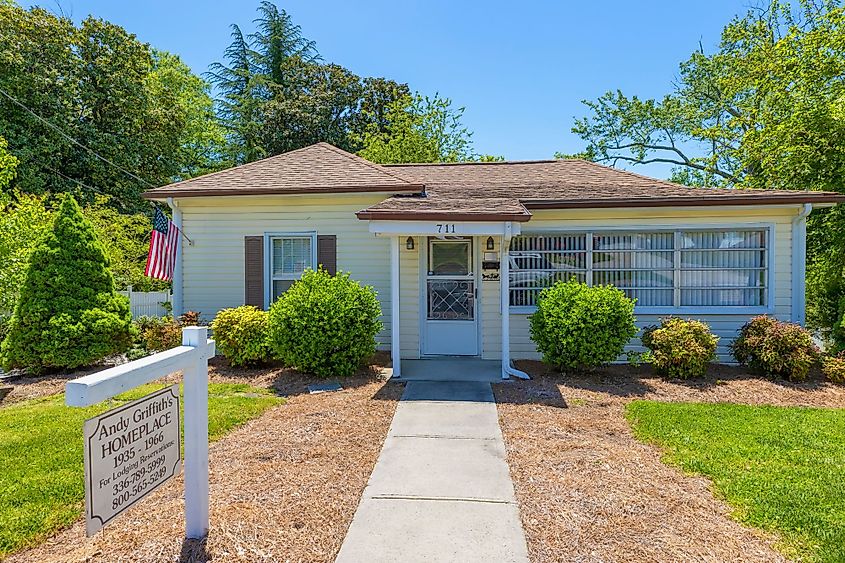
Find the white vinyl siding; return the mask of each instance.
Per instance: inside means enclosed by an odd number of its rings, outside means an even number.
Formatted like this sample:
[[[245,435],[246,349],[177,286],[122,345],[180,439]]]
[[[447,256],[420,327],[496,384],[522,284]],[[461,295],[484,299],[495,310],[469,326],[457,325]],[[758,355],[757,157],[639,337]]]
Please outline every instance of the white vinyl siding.
[[[627,232],[615,230],[594,230],[570,233],[533,233],[515,237],[511,243],[510,302],[512,307],[532,307],[543,289],[561,280],[576,279],[591,285],[613,285],[637,301],[637,309],[670,313],[706,307],[723,308],[729,313],[732,307],[759,308],[762,313],[768,304],[767,291],[769,240],[769,227],[739,230],[730,228],[697,230],[681,229]]]
[[[369,230],[368,223],[357,219],[355,213],[386,198],[387,194],[337,194],[329,196],[254,196],[200,197],[179,199],[178,203],[183,212],[184,233],[193,240],[193,245],[183,244],[183,277],[184,309],[200,312],[204,320],[211,320],[221,308],[240,306],[244,301],[244,237],[278,233],[314,233],[337,236],[337,269],[351,273],[352,278],[375,289],[381,306],[384,329],[377,338],[381,348],[390,348],[390,257],[387,237],[375,237]]]
[[[641,328],[658,323],[660,319],[670,314],[703,320],[720,339],[717,352],[720,361],[732,361],[727,345],[735,338],[739,328],[753,316],[763,311],[787,322],[792,319],[792,220],[799,211],[798,206],[784,207],[749,207],[730,208],[686,208],[563,210],[532,210],[532,220],[522,225],[523,236],[544,233],[558,234],[612,229],[628,232],[651,232],[665,230],[707,231],[727,227],[735,231],[770,229],[768,250],[766,256],[768,271],[766,307],[731,307],[693,306],[675,309],[672,314],[673,309],[651,309],[640,307],[636,313],[637,325]],[[511,307],[511,354],[514,359],[539,359],[536,348],[529,335],[528,316],[533,309],[528,307]],[[643,351],[639,339],[635,338],[627,349]]]

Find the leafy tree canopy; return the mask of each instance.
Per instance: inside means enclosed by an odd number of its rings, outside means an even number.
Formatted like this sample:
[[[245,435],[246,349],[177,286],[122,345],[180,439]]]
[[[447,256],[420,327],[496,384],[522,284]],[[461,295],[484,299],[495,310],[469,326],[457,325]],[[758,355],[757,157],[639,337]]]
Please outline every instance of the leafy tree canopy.
[[[794,2],[775,0],[731,21],[723,31],[718,49],[709,55],[700,47],[680,67],[674,90],[661,99],[644,99],[614,90],[593,101],[584,101],[591,115],[577,120],[573,129],[587,144],[578,156],[613,165],[659,163],[674,164],[672,180],[691,185],[748,188],[827,190],[845,192],[845,12],[839,2],[804,0]],[[839,331],[841,344],[845,346],[845,322],[845,211],[840,206],[814,213],[809,220],[808,323],[829,333]]]
[[[24,281],[30,254],[54,222],[56,201],[52,197],[13,192],[0,193],[0,318],[11,314]],[[138,291],[163,289],[168,283],[154,280],[143,275],[151,228],[151,222],[145,214],[121,214],[110,205],[107,196],[98,196],[83,209],[83,213],[92,226],[108,258],[116,286],[122,290],[131,284]]]
[[[46,369],[74,368],[92,363],[104,357],[127,349],[131,343],[131,318],[128,299],[116,293],[108,259],[96,236],[95,231],[71,196],[65,196],[51,228],[31,253],[25,279],[11,321],[8,335],[0,348],[5,368],[29,368],[36,372]]]
[[[718,51],[708,55],[700,48],[681,64],[674,91],[659,99],[642,99],[619,91],[609,92],[594,101],[584,101],[592,115],[576,121],[573,131],[588,143],[581,156],[615,165],[660,162],[676,165],[673,179],[694,185],[721,185],[775,189],[786,188],[841,189],[845,160],[845,17],[837,2],[801,0],[798,4],[775,0],[768,7],[754,9],[735,19],[724,29]]]
[[[477,157],[472,151],[471,132],[460,122],[465,108],[453,108],[450,100],[436,95],[430,98],[417,94],[405,96],[387,105],[383,126],[379,120],[374,119],[356,139],[364,148],[357,154],[376,163],[408,163],[453,162],[473,160]],[[498,158],[486,156],[487,161]]]
[[[4,137],[0,136],[0,194],[6,186],[8,186],[15,177],[17,167],[19,163],[18,159],[8,151],[8,143]]]
[[[300,27],[294,24],[288,14],[266,0],[259,5],[255,34],[244,35],[239,26],[232,24],[232,42],[224,53],[224,61],[212,63],[207,76],[220,92],[217,109],[227,136],[227,158],[233,163],[244,163],[323,141],[354,152],[362,147],[355,142],[373,120],[383,129],[388,105],[410,93],[407,85],[382,78],[361,78],[342,66],[324,63],[320,57],[314,42],[305,38]]]
[[[138,196],[145,189],[214,168],[223,135],[212,116],[212,104],[207,85],[193,74],[176,56],[156,51],[119,26],[90,16],[77,27],[72,21],[37,7],[27,10],[11,2],[0,2],[0,88],[19,103],[0,93],[0,129],[9,142],[11,152],[21,161],[12,188],[32,194],[61,193],[83,184],[90,187],[85,193],[89,201],[97,190],[112,196],[111,203],[126,210],[148,209]],[[85,145],[115,165],[109,164],[67,138]],[[119,166],[145,181],[120,172]]]

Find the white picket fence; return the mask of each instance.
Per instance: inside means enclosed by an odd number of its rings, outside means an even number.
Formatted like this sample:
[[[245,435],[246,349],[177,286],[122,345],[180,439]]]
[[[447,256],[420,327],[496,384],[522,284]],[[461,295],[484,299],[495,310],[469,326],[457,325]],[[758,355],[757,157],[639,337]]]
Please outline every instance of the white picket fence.
[[[134,292],[131,286],[126,291],[118,292],[128,297],[130,301],[130,306],[132,317],[137,318],[143,316],[149,316],[160,317],[169,314],[168,311],[162,303],[167,303],[171,302],[171,293],[166,291],[152,292]]]

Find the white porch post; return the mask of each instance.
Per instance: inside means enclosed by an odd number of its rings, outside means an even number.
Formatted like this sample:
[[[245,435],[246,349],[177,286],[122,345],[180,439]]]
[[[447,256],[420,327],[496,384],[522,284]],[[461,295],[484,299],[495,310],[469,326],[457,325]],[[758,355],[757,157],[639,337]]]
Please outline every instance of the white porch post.
[[[173,273],[172,284],[172,294],[171,311],[174,318],[178,318],[183,312],[183,259],[184,253],[183,249],[184,239],[180,236],[178,241],[177,254]],[[167,202],[172,210],[173,222],[182,234],[183,225],[182,213],[173,198],[168,198]]]
[[[391,350],[393,370],[392,377],[401,377],[400,330],[400,271],[399,267],[400,255],[400,236],[390,237],[391,288]]]
[[[502,336],[502,379],[508,379],[509,375],[508,369],[510,365],[509,316],[509,248],[512,235],[512,226],[510,222],[504,223],[504,232],[501,243],[500,262],[500,269],[501,317],[502,324],[501,328]]]

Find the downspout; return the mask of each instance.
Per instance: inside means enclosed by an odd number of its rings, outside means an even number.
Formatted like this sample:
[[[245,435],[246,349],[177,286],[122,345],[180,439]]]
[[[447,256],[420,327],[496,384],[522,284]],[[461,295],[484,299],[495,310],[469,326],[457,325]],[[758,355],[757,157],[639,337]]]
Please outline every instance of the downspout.
[[[184,243],[180,235],[178,244],[177,257],[175,263],[172,282],[172,314],[175,319],[183,314],[183,258],[182,246]],[[171,209],[174,224],[181,234],[183,231],[183,226],[182,213],[177,204],[173,198],[167,198],[167,204]]]
[[[513,365],[510,356],[509,319],[510,321],[509,282],[509,248],[512,236],[512,222],[505,222],[501,250],[500,274],[501,278],[500,282],[502,327],[502,378],[507,380],[510,376],[522,379],[531,379],[528,374],[517,369]]]
[[[807,234],[806,219],[813,210],[813,204],[805,203],[797,215],[792,221],[792,300],[791,304],[792,314],[792,322],[802,325],[805,323],[806,303],[806,238]]]

